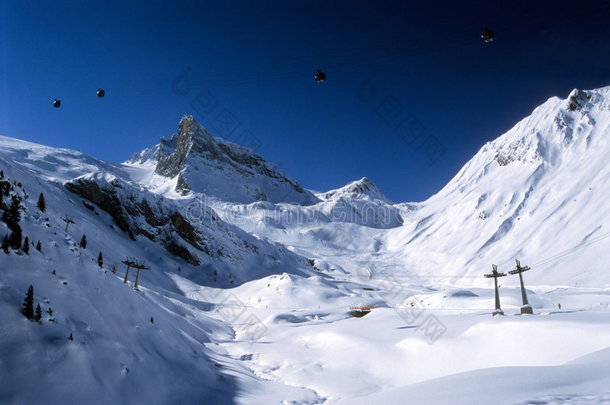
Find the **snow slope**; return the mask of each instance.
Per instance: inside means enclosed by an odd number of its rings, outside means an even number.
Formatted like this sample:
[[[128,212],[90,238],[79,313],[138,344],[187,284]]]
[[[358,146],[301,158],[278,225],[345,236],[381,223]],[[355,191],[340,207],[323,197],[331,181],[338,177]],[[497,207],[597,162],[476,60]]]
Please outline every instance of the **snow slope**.
[[[231,332],[225,325],[207,318],[188,316],[189,312],[181,302],[172,303],[146,287],[151,284],[165,287],[161,291],[176,291],[165,274],[154,268],[142,278],[141,290],[137,292],[122,283],[121,275],[110,272],[113,262],[123,270],[120,260],[129,254],[149,261],[158,254],[147,253],[152,246],[145,243],[135,245],[128,237],[109,228],[110,221],[101,212],[99,216],[93,214],[59,184],[49,181],[1,157],[0,162],[6,179],[21,183],[11,194],[22,195],[32,193],[23,203],[21,227],[32,242],[41,241],[41,252],[31,246],[28,254],[11,250],[10,254],[1,253],[0,302],[3,324],[0,341],[0,403],[60,403],[70,398],[79,403],[137,402],[166,403],[174,399],[189,402],[196,398],[222,402],[230,399],[230,395],[215,388],[217,378],[222,377],[204,345],[216,333],[219,337],[230,336]],[[44,313],[42,324],[36,324],[20,315],[20,306],[29,285],[34,285],[34,302],[40,304]],[[35,205],[39,191],[46,196],[47,212],[41,213]],[[68,212],[75,222],[66,233],[62,219]],[[85,250],[77,246],[83,234],[87,234],[89,242]],[[97,257],[101,250],[104,255],[104,269],[98,267]],[[176,266],[169,255],[157,259]],[[3,222],[0,226],[0,235],[8,232]],[[73,342],[67,339],[73,333]],[[46,313],[51,308],[53,315]]]

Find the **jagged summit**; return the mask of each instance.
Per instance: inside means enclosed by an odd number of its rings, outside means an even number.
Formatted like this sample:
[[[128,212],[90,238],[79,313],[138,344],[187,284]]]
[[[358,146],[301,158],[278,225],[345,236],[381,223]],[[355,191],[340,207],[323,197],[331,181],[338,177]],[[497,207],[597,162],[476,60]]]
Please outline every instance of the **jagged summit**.
[[[364,177],[359,180],[354,181],[338,189],[328,191],[328,192],[319,194],[319,196],[327,200],[343,198],[373,201],[380,201],[386,203],[390,203],[390,201],[386,198],[375,184],[367,177]]]
[[[159,175],[176,180],[176,190],[184,194],[190,191],[201,192],[213,197],[229,202],[248,203],[256,201],[285,202],[293,202],[305,205],[313,204],[318,201],[312,193],[304,189],[294,180],[286,175],[276,166],[268,162],[251,149],[214,137],[190,115],[184,115],[180,121],[178,133],[169,138],[162,138],[158,145],[146,149],[130,158],[126,163],[130,165],[154,167],[154,172]]]
[[[162,138],[157,157],[156,173],[168,177],[174,177],[179,174],[187,163],[187,158],[191,153],[214,158],[222,158],[212,136],[190,115],[184,115],[179,124],[178,134],[167,140]]]

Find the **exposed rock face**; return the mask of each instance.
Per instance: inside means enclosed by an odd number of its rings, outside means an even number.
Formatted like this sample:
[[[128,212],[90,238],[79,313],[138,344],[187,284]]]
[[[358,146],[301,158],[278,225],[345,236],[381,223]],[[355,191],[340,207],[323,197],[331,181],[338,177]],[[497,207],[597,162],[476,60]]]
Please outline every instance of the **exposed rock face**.
[[[193,148],[193,153],[204,155],[208,154],[217,159],[218,156],[212,136],[194,120],[193,116],[185,116],[180,120],[178,134],[171,138],[170,140],[162,139],[159,149],[158,156],[158,162],[154,172],[167,177],[175,177],[180,173],[186,164],[189,153]],[[166,154],[171,150],[171,154]]]
[[[175,256],[180,257],[190,264],[195,266],[200,264],[199,260],[191,253],[188,249],[172,240],[169,240],[165,245],[166,250]]]
[[[573,111],[579,110],[586,106],[590,101],[592,96],[589,92],[576,89],[574,89],[570,94],[568,98],[568,110]]]
[[[135,239],[135,235],[142,235],[153,241],[159,240],[168,251],[174,255],[182,258],[190,264],[199,265],[199,260],[187,248],[179,244],[172,235],[176,234],[196,249],[202,251],[206,250],[201,237],[192,225],[178,212],[165,213],[159,207],[151,207],[146,199],[139,200],[130,196],[126,197],[117,191],[123,188],[119,182],[110,182],[101,187],[94,179],[78,178],[71,182],[66,183],[65,187],[72,192],[91,202],[110,215],[119,229],[128,233],[131,239]]]
[[[116,225],[123,231],[128,232],[131,238],[134,239],[134,237],[123,209],[120,201],[117,197],[116,191],[112,189],[103,189],[95,182],[82,179],[78,179],[73,182],[66,183],[65,187],[70,191],[90,201],[106,212],[111,215]]]
[[[202,250],[199,244],[201,241],[201,239],[194,228],[181,214],[177,212],[173,212],[170,216],[171,223],[173,230],[186,241],[198,250]]]

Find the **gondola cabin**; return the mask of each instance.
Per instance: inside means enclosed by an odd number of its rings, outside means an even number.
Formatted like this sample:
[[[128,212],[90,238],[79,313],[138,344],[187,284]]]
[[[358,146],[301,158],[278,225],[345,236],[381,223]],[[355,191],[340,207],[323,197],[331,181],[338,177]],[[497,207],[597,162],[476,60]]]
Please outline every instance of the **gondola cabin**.
[[[484,43],[488,43],[494,41],[495,36],[493,31],[490,30],[486,28],[481,35],[481,38]]]
[[[323,71],[319,70],[318,70],[314,78],[317,83],[321,83],[325,82],[326,78],[326,74]]]

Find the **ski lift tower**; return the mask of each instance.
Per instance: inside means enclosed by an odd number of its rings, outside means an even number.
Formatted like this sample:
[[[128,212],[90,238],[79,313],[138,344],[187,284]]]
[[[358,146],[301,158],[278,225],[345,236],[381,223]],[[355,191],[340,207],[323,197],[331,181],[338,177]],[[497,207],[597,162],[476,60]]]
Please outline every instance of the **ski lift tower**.
[[[534,314],[531,306],[528,302],[523,280],[522,273],[526,271],[531,269],[529,266],[521,267],[519,260],[516,260],[516,269],[508,272],[510,275],[519,274],[520,283],[522,298],[523,305],[521,308],[521,314]]]
[[[127,258],[121,262],[127,266],[127,268],[124,279],[124,284],[126,284],[128,280],[128,276],[130,268],[131,267],[135,267],[136,264],[134,260]]]
[[[135,283],[134,289],[138,290],[138,285],[139,275],[141,270],[148,270],[149,268],[142,263],[137,263],[133,264],[133,267],[137,269],[137,273]]]
[[[67,216],[63,216],[65,217],[61,219],[65,222],[66,222],[66,226],[65,231],[66,233],[68,230],[68,228],[70,224],[74,224],[75,223],[71,218],[66,215]]]
[[[495,309],[492,314],[493,316],[500,315],[504,315],[504,313],[501,309],[500,304],[499,292],[497,278],[507,276],[507,274],[498,272],[496,264],[492,264],[493,271],[489,274],[485,274],[484,277],[489,278],[494,278],[495,292]]]

